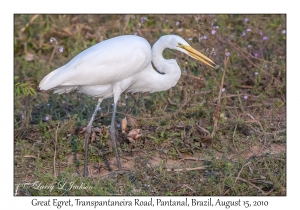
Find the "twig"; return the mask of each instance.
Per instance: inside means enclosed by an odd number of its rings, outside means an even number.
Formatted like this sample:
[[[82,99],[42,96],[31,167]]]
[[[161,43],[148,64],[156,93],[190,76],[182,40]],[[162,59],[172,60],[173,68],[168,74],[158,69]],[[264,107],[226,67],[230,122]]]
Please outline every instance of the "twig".
[[[240,107],[243,114],[245,112],[244,108],[243,103],[240,97],[238,97],[238,101],[240,102]],[[239,93],[238,89],[237,92]]]
[[[56,48],[55,46],[50,57],[49,61],[48,62],[48,66],[50,64],[54,56],[56,49]]]
[[[127,28],[131,18],[131,15],[125,15],[124,19],[125,21],[124,22],[123,33],[126,33],[126,28]]]
[[[32,22],[33,24],[33,21],[40,15],[36,14],[38,15],[33,15],[29,22],[25,24],[25,25],[20,31],[20,32],[24,32],[28,27]]]
[[[22,157],[27,158],[31,158],[36,159],[38,157],[31,155],[26,155]]]
[[[252,162],[247,162],[249,163],[244,164],[239,172],[237,178],[236,176],[235,183],[233,184],[235,184],[240,175],[242,171],[245,166],[250,164]]]
[[[233,137],[233,144],[237,152],[238,152],[237,148],[234,141],[235,132],[236,132],[237,125],[236,124],[234,131],[232,139]]]
[[[266,195],[266,192],[264,191],[263,190],[252,183],[244,179],[237,177],[238,180],[248,183],[248,184],[262,192],[263,195]]]
[[[206,159],[200,158],[202,159],[198,158],[183,158],[179,160],[182,161],[187,160],[196,161],[203,161]]]
[[[270,193],[274,191],[274,189],[272,189],[264,195],[266,195],[266,196],[270,194]]]
[[[182,171],[186,171],[201,170],[207,168],[205,167],[195,167],[197,168],[192,168],[178,169],[165,169],[168,171],[176,171],[174,172]]]
[[[254,120],[256,119],[249,113],[246,115],[250,116],[251,119]]]
[[[188,188],[195,193],[196,193],[196,191],[192,189],[189,185],[185,184],[182,185]]]
[[[56,172],[56,165],[55,167],[56,163],[56,153],[57,141],[57,137],[59,125],[60,122],[58,122],[58,123],[55,134],[54,150],[54,156],[53,163],[54,175],[55,179],[57,177]]]
[[[182,158],[182,154],[181,153],[178,149],[177,147],[173,147],[176,151],[180,158]]]
[[[223,194],[223,196],[227,194],[230,190],[230,188],[226,190]]]
[[[176,103],[172,102],[170,98],[168,97],[167,99],[170,104],[173,105],[178,105]]]
[[[224,83],[226,70],[227,68],[227,64],[229,59],[230,58],[225,56],[224,60],[224,65],[222,78],[221,83],[219,90],[219,94],[218,99],[217,106],[214,113],[213,120],[214,118],[214,123],[213,130],[211,134],[212,138],[215,134],[217,129],[217,125],[219,117],[220,108],[221,98],[222,91]],[[227,49],[225,49],[225,54],[226,56],[227,50]]]

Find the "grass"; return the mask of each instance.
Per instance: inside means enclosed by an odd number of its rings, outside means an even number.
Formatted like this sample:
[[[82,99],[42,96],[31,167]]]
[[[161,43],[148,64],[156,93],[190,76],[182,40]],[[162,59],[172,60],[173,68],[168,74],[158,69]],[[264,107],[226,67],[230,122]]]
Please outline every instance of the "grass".
[[[14,20],[14,79],[15,83],[14,108],[14,188],[18,195],[211,195],[270,195],[281,196],[286,195],[286,36],[286,15],[230,15],[15,15]],[[93,125],[94,129],[89,150],[89,168],[92,175],[87,178],[82,177],[83,170],[84,136],[83,130],[92,114],[98,99],[74,92],[63,95],[56,95],[49,92],[43,93],[38,91],[38,84],[46,74],[66,63],[81,51],[99,42],[112,37],[125,34],[135,34],[146,38],[151,45],[161,36],[174,33],[180,36],[220,65],[219,70],[213,70],[178,52],[168,50],[164,51],[164,58],[176,58],[182,70],[182,76],[175,87],[167,91],[150,94],[123,94],[118,106],[116,120],[121,158],[126,173],[121,174],[113,172],[116,167],[114,154],[110,141],[109,130],[112,98],[104,101]],[[126,137],[132,129],[141,129],[142,136],[130,143]],[[128,123],[126,134],[121,134],[122,119],[126,116]],[[227,60],[224,84],[221,85],[225,61]],[[220,88],[225,88],[221,95],[219,105],[218,98]],[[49,42],[53,36],[58,42]],[[50,185],[55,186],[51,191]],[[231,54],[225,54],[225,50]]]

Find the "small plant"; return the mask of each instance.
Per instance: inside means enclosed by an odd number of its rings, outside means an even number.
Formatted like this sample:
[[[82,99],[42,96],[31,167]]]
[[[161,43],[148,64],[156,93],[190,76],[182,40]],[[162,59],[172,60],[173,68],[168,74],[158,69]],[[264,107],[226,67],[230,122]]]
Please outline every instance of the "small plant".
[[[31,83],[28,82],[30,81],[23,82],[25,83],[16,82],[16,81],[20,78],[17,76],[15,76],[14,79],[15,80],[14,91],[15,96],[23,96],[21,95],[26,96],[34,96],[36,93],[34,89],[32,88]]]

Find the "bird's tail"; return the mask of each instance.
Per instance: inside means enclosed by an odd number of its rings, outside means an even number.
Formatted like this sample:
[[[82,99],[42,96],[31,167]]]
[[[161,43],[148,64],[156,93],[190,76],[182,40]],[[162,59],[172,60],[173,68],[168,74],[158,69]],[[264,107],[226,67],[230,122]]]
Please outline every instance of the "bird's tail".
[[[62,77],[59,75],[60,73],[61,68],[63,68],[63,66],[53,71],[47,75],[43,78],[39,85],[40,90],[42,90],[44,91],[52,89],[60,85],[64,82]]]

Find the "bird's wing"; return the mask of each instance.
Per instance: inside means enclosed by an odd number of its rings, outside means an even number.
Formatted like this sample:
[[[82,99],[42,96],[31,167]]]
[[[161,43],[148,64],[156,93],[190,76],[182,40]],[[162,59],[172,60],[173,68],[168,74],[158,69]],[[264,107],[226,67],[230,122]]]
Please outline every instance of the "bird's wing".
[[[144,38],[131,35],[125,35],[106,40],[95,45],[85,50],[73,58],[70,62],[47,75],[39,84],[40,89],[45,90],[51,89],[60,86],[70,86],[74,85],[78,86],[91,85],[99,85],[112,84],[116,82],[121,81],[139,72],[149,64],[151,60],[151,46]]]

